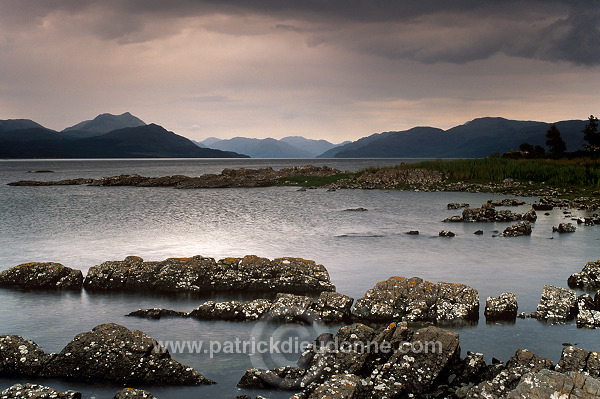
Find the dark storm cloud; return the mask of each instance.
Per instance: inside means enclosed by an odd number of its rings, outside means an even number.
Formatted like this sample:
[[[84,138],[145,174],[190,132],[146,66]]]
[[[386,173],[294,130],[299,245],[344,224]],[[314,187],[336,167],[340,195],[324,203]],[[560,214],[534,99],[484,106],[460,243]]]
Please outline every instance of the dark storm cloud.
[[[479,59],[485,59],[497,53],[554,61],[567,61],[575,64],[600,65],[600,1],[507,1],[459,0],[448,1],[316,0],[206,0],[202,1],[188,0],[163,1],[159,0],[106,0],[102,2],[87,0],[52,0],[36,1],[4,0],[0,5],[0,18],[4,23],[35,24],[55,11],[78,15],[89,13],[96,19],[87,25],[88,32],[102,38],[124,42],[151,40],[162,35],[174,34],[178,22],[172,21],[173,29],[152,28],[155,23],[174,19],[216,15],[251,15],[264,17],[271,21],[275,31],[301,34],[309,45],[330,45],[390,59],[408,59],[428,63],[446,62],[459,64]],[[221,32],[231,27],[218,28]],[[241,34],[233,29],[231,34]]]

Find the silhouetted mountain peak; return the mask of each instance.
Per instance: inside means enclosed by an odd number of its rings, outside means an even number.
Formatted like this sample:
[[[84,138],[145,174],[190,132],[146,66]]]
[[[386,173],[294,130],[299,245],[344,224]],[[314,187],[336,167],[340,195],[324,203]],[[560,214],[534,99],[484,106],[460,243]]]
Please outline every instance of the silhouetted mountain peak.
[[[28,129],[41,128],[45,129],[45,127],[34,121],[29,119],[8,119],[6,120],[0,120],[0,132],[9,131],[14,131]]]
[[[63,130],[62,132],[70,132],[74,135],[85,136],[89,137],[93,135],[99,135],[110,132],[114,130],[125,128],[143,126],[147,124],[141,120],[128,112],[126,112],[120,115],[115,115],[108,113],[104,113],[97,116],[92,120],[86,120]],[[75,132],[86,132],[83,134],[79,134]]]

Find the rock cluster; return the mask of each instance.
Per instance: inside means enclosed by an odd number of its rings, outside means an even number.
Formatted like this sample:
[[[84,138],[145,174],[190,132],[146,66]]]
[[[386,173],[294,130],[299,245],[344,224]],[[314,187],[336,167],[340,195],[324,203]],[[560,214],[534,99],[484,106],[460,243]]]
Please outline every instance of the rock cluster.
[[[85,289],[92,290],[131,291],[135,290],[144,291],[149,290],[167,292],[202,292],[239,290],[254,291],[268,291],[297,293],[335,291],[335,287],[330,281],[328,272],[323,265],[316,264],[314,261],[288,257],[271,260],[250,255],[243,258],[226,258],[217,262],[212,258],[197,256],[189,258],[172,258],[159,262],[145,262],[140,257],[128,257],[123,261],[110,261],[90,268],[84,282]]]
[[[484,313],[487,321],[516,321],[518,306],[516,295],[512,293],[503,293],[496,297],[487,297]]]
[[[537,219],[536,211],[532,209],[523,214],[514,213],[509,210],[496,210],[493,204],[487,203],[478,208],[465,208],[462,213],[462,215],[453,216],[444,220],[444,222],[507,222],[520,221],[522,220],[530,222],[535,222]]]
[[[443,230],[438,233],[438,235],[441,237],[454,237],[457,235],[454,232],[446,230]]]
[[[83,282],[83,276],[81,271],[72,269],[64,266],[58,263],[25,263],[0,272],[0,286],[8,286],[17,287],[25,289],[80,289]]]
[[[78,335],[58,354],[45,354],[34,342],[25,340],[21,336],[9,335],[0,336],[0,375],[32,377],[47,377],[63,379],[149,384],[178,385],[197,385],[214,383],[196,371],[177,362],[153,339],[140,331],[132,331],[115,323],[101,324],[90,331]]]
[[[600,370],[598,353],[571,347],[564,348],[559,365],[554,366],[552,361],[525,349],[520,349],[504,364],[498,361],[490,365],[485,363],[483,354],[467,352],[466,357],[461,359],[458,334],[432,326],[413,331],[404,324],[393,323],[386,327],[377,330],[362,324],[343,327],[335,335],[323,334],[302,354],[298,363],[299,367],[284,367],[272,370],[250,369],[240,380],[239,386],[256,389],[274,387],[293,390],[302,389],[300,393],[293,395],[291,399],[389,398],[394,397],[495,399],[506,398],[539,398],[560,397],[555,392],[571,393],[564,398],[596,398],[600,393],[600,382],[597,378]],[[581,390],[570,390],[574,386]]]
[[[410,322],[434,322],[444,324],[459,324],[477,320],[479,316],[479,296],[477,290],[462,284],[440,282],[436,284],[417,278],[392,277],[387,280],[377,283],[375,287],[367,291],[362,299],[357,300],[352,313],[355,320],[370,322],[390,322],[403,320]]]
[[[124,388],[116,393],[113,399],[156,399],[156,397],[152,394],[150,392],[139,389],[131,388]]]
[[[532,229],[531,225],[529,221],[522,221],[508,227],[503,231],[502,236],[507,237],[511,237],[531,235],[532,233]]]
[[[443,181],[443,175],[438,171],[423,169],[409,169],[387,168],[381,168],[374,171],[366,171],[353,181],[358,187],[365,189],[389,189],[401,187],[407,184],[425,184],[438,183]]]
[[[600,289],[600,260],[594,262],[588,262],[583,268],[581,272],[575,273],[570,276],[567,281],[569,286],[573,288],[594,289]]]

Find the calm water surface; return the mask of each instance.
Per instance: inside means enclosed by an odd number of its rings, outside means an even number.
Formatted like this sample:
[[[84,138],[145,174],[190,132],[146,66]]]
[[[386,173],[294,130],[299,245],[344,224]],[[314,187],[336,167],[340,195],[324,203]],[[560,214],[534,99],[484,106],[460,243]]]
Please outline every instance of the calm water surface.
[[[179,190],[168,188],[105,187],[8,187],[7,182],[26,179],[55,180],[78,177],[100,177],[132,172],[150,176],[216,174],[224,168],[271,166],[277,168],[304,164],[327,165],[348,171],[372,165],[395,165],[397,160],[138,160],[0,161],[0,270],[31,261],[52,261],[83,270],[107,260],[121,260],[131,254],[150,260],[197,255],[219,258],[252,254],[272,258],[286,256],[310,258],[326,266],[338,291],[358,299],[377,282],[392,276],[418,276],[431,281],[461,282],[479,290],[483,310],[485,297],[513,291],[518,297],[520,311],[534,311],[545,283],[565,286],[568,275],[581,269],[587,261],[600,259],[600,227],[581,227],[573,234],[552,236],[552,226],[566,220],[561,210],[553,210],[549,216],[539,212],[533,236],[513,238],[492,237],[494,230],[502,231],[508,223],[470,224],[443,224],[442,219],[461,212],[445,210],[448,202],[466,202],[474,206],[502,196],[486,194],[409,192],[372,190],[339,190],[332,193],[322,189],[299,192],[290,187]],[[48,292],[27,292],[1,289],[0,294],[0,334],[19,334],[38,343],[47,352],[57,352],[76,335],[102,323],[113,322],[141,330],[159,340],[229,340],[249,338],[255,325],[251,323],[201,322],[183,319],[146,320],[123,317],[137,308],[161,307],[188,311],[207,299],[186,295],[99,294]],[[599,331],[577,329],[574,324],[551,326],[529,319],[519,320],[513,325],[487,325],[482,313],[479,325],[455,330],[460,333],[462,350],[479,351],[506,361],[518,348],[528,348],[557,362],[563,342],[578,343],[581,348],[600,350]],[[287,392],[238,390],[235,385],[246,369],[253,366],[252,358],[243,354],[173,354],[176,359],[217,381],[218,385],[202,387],[148,387],[159,398],[201,397],[232,398],[243,393],[271,398],[288,398]],[[119,386],[40,380],[56,388],[81,390],[86,398],[111,398]],[[451,239],[436,237],[441,229],[450,229],[458,235]],[[0,379],[2,389],[23,379]],[[30,174],[29,170],[52,169],[56,173]],[[344,212],[355,207],[366,207],[368,212]],[[407,230],[420,230],[420,236],[406,236]],[[531,205],[510,209],[523,213]],[[477,229],[485,230],[482,236],[472,234]],[[221,300],[240,299],[224,295]]]

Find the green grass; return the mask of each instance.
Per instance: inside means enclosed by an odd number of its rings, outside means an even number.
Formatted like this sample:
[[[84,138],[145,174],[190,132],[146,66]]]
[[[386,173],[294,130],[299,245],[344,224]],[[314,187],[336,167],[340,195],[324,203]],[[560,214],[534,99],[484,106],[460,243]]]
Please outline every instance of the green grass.
[[[485,158],[479,159],[445,160],[426,161],[395,166],[396,168],[407,169],[421,168],[440,171],[448,181],[460,181],[476,183],[501,182],[506,178],[510,178],[520,181],[531,181],[535,183],[542,183],[557,187],[578,186],[593,188],[600,188],[600,161],[596,159],[557,160],[539,159],[521,160]],[[372,171],[378,168],[369,168],[364,171]]]

